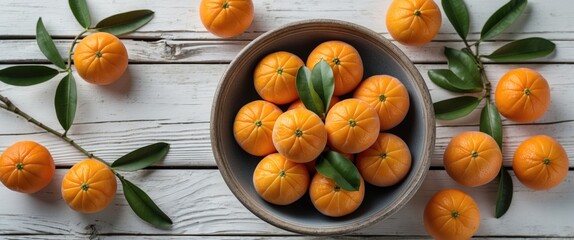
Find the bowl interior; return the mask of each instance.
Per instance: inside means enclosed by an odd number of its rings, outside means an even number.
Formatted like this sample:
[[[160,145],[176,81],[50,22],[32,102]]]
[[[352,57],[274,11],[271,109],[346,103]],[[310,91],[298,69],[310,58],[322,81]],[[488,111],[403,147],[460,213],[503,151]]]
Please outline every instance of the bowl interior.
[[[229,187],[243,204],[261,218],[277,226],[296,232],[315,234],[341,233],[351,231],[392,214],[408,201],[423,180],[430,163],[430,156],[434,142],[434,120],[429,112],[431,108],[429,94],[420,75],[409,60],[393,45],[376,34],[356,25],[335,21],[307,21],[299,24],[293,24],[261,36],[245,48],[232,63],[225,74],[218,90],[212,115],[212,140],[214,151],[219,168]],[[389,131],[399,136],[407,143],[412,154],[412,167],[406,178],[398,184],[392,187],[383,188],[366,185],[365,198],[358,210],[351,214],[343,217],[333,218],[322,215],[314,208],[307,194],[293,204],[286,206],[278,206],[265,202],[255,191],[252,181],[252,174],[261,157],[252,156],[241,149],[234,139],[233,132],[233,123],[235,115],[242,106],[249,102],[260,99],[253,85],[253,72],[256,65],[266,55],[276,51],[286,51],[296,54],[305,62],[308,55],[318,44],[329,40],[340,40],[348,43],[356,48],[362,58],[364,66],[364,79],[372,75],[383,74],[391,75],[402,81],[410,95],[410,109],[404,121],[398,126]],[[279,106],[285,110],[287,106]]]

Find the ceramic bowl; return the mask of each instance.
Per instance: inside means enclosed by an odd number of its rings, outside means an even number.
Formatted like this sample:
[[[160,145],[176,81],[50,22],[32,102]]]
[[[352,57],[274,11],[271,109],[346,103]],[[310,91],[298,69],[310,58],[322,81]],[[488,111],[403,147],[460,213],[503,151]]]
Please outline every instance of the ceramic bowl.
[[[332,20],[307,20],[289,24],[263,34],[247,45],[231,63],[221,79],[215,95],[211,118],[211,141],[214,155],[219,169],[227,185],[242,204],[253,213],[267,222],[283,229],[303,234],[320,235],[328,235],[349,233],[391,216],[407,203],[421,185],[429,168],[435,137],[435,122],[430,95],[421,75],[404,53],[384,37],[366,28],[347,22]],[[286,206],[279,206],[268,203],[258,196],[251,181],[255,167],[262,158],[253,156],[242,150],[235,140],[233,133],[233,124],[236,113],[245,104],[260,98],[255,90],[253,82],[253,74],[256,64],[265,56],[276,51],[287,51],[295,54],[305,61],[308,55],[318,44],[329,40],[339,40],[349,43],[357,49],[364,63],[364,78],[378,74],[392,75],[402,81],[410,95],[410,109],[404,121],[398,126],[389,131],[401,137],[408,145],[412,154],[412,167],[406,178],[395,186],[382,188],[366,184],[365,198],[360,207],[350,215],[336,218],[324,216],[315,209],[307,194],[293,204]]]

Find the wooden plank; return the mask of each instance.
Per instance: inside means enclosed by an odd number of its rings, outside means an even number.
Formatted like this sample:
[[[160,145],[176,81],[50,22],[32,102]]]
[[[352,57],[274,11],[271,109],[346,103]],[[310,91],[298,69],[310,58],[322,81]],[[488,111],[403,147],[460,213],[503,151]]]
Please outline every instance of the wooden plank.
[[[169,40],[147,41],[124,39],[123,42],[128,50],[130,62],[135,63],[228,63],[233,60],[239,51],[249,43],[249,41],[207,41]],[[21,63],[49,63],[37,46],[36,40],[0,40],[0,60],[0,64]],[[431,42],[423,48],[405,46],[393,41],[414,63],[447,63],[443,53],[444,47],[459,48],[465,45],[461,42]],[[555,41],[557,51],[547,58],[535,59],[528,62],[569,63],[574,62],[574,41]],[[486,42],[481,45],[480,50],[485,55],[508,43],[508,40],[498,42]],[[60,51],[61,55],[65,56],[71,44],[72,40],[56,40],[57,47]]]
[[[167,240],[199,240],[203,239],[212,240],[240,240],[244,239],[257,240],[278,240],[282,239],[295,240],[324,240],[336,238],[341,240],[354,239],[364,239],[364,236],[339,236],[333,237],[311,236],[244,236],[246,235],[238,236],[194,236],[154,235],[150,236],[142,235],[106,235],[104,236],[97,236],[98,240],[120,239],[131,240],[154,240],[158,239]],[[10,236],[9,239],[16,240],[75,240],[73,239],[84,240],[92,235],[26,235],[18,236]],[[430,236],[373,236],[377,239],[389,239],[412,240],[430,239]],[[515,240],[540,239],[540,237],[474,237],[474,239],[491,240]],[[562,240],[566,238],[560,238],[544,237],[545,240]]]
[[[312,3],[305,1],[287,1],[272,0],[268,1],[254,1],[255,9],[255,18],[251,26],[237,39],[252,39],[264,32],[285,24],[300,20],[321,18],[345,20],[362,25],[388,37],[385,21],[385,16],[391,0],[370,0],[360,1],[330,0],[316,1]],[[154,20],[137,32],[126,37],[143,38],[190,39],[218,39],[213,35],[208,33],[201,23],[198,10],[199,0],[188,1],[168,0],[159,2],[150,0],[127,0],[120,3],[113,0],[100,0],[97,4],[89,3],[89,7],[92,14],[92,20],[96,22],[112,14],[130,10],[146,8],[154,10],[156,14]],[[36,22],[38,17],[42,17],[50,33],[56,36],[70,38],[80,32],[81,28],[72,15],[66,2],[54,0],[39,1],[29,0],[5,0],[0,3],[2,13],[0,24],[0,38],[10,38],[29,37],[33,36]],[[556,0],[552,1],[538,0],[529,1],[529,6],[523,15],[518,19],[518,23],[512,26],[497,39],[511,39],[538,36],[554,39],[574,39],[574,32],[570,30],[569,25],[574,19],[568,7],[571,4],[569,0]],[[504,3],[500,1],[490,0],[488,1],[468,1],[467,4],[471,14],[470,34],[469,39],[477,39],[483,24],[490,15]],[[459,38],[444,16],[442,28],[435,40],[458,40]]]
[[[291,235],[293,234],[272,226],[259,219],[244,208],[225,186],[218,170],[157,170],[126,174],[126,177],[142,187],[173,220],[175,224],[171,230],[158,230],[144,223],[135,216],[128,207],[119,190],[118,195],[110,207],[99,213],[90,215],[83,215],[75,212],[67,207],[60,197],[59,184],[65,170],[57,170],[55,180],[44,190],[36,194],[28,195],[12,192],[2,187],[0,193],[3,197],[3,202],[0,206],[0,236],[8,234],[90,234],[94,231],[103,235],[125,234],[194,236],[201,235],[227,236],[240,235],[244,236],[261,235]],[[431,170],[420,190],[404,208],[388,219],[351,235],[426,236],[422,221],[422,213],[428,199],[439,190],[452,187],[461,189],[469,193],[477,202],[481,211],[481,225],[476,235],[482,237],[495,236],[574,237],[572,225],[574,218],[570,211],[565,210],[574,208],[574,176],[571,171],[565,182],[552,190],[536,192],[526,189],[513,177],[515,181],[514,199],[511,207],[505,216],[500,219],[493,218],[494,202],[497,186],[493,183],[477,188],[464,188],[453,182],[444,171]]]
[[[209,122],[212,99],[218,80],[227,65],[183,64],[170,64],[158,65],[134,64],[129,67],[129,75],[116,84],[106,87],[100,87],[86,84],[78,78],[79,106],[75,124],[69,134],[86,148],[111,161],[138,147],[158,141],[165,141],[172,144],[170,155],[159,166],[215,166],[209,138]],[[518,67],[529,67],[535,69],[547,78],[551,85],[552,97],[552,105],[548,112],[538,121],[532,124],[519,124],[504,120],[504,165],[510,166],[513,153],[518,144],[530,136],[546,134],[555,138],[562,143],[569,155],[574,154],[574,113],[568,108],[574,104],[571,94],[574,88],[570,83],[570,74],[574,69],[574,65],[567,64],[553,65],[526,64],[522,65],[487,65],[488,76],[492,79],[496,79],[510,69]],[[18,140],[31,139],[38,141],[48,146],[56,157],[56,161],[59,166],[69,166],[84,157],[65,143],[42,131],[38,128],[17,118],[11,113],[0,111],[1,130],[0,139],[0,149],[4,149]],[[59,129],[52,105],[52,99],[58,81],[51,81],[38,86],[22,88],[0,84],[0,93],[10,98],[25,111],[31,114],[49,126]],[[437,138],[435,151],[432,161],[432,166],[442,166],[442,155],[447,144],[451,137],[463,131],[478,131],[479,110],[475,110],[470,116],[454,121],[437,121]],[[445,99],[456,95],[437,88],[424,73],[429,69],[446,67],[443,65],[417,65],[426,81],[434,101]],[[574,158],[570,164],[574,165]]]

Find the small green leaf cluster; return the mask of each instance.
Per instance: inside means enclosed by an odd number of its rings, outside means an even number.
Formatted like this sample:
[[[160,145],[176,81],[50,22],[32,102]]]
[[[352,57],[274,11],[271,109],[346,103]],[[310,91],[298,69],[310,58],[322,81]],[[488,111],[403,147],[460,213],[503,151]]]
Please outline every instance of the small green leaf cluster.
[[[434,69],[428,71],[428,75],[432,82],[444,89],[452,92],[470,94],[441,101],[434,103],[435,117],[440,120],[452,120],[466,116],[475,110],[481,102],[485,101],[480,118],[480,131],[487,133],[495,139],[501,149],[503,132],[501,118],[497,108],[491,101],[491,85],[486,76],[483,60],[487,59],[494,62],[508,62],[523,61],[548,56],[555,50],[555,44],[547,39],[535,37],[516,40],[504,45],[488,55],[481,55],[478,48],[482,42],[490,40],[502,33],[518,19],[527,7],[527,0],[511,0],[496,11],[487,20],[482,29],[478,40],[470,44],[467,39],[470,23],[468,10],[463,0],[442,0],[443,9],[447,17],[457,33],[466,45],[460,49],[456,49],[445,47],[444,53],[448,62],[448,69]],[[496,218],[501,217],[509,208],[512,197],[512,181],[505,169],[501,168],[498,197],[496,204]]]
[[[160,142],[143,147],[129,153],[115,161],[110,165],[101,159],[86,151],[67,136],[68,131],[73,124],[76,112],[78,95],[75,80],[72,73],[71,64],[74,47],[79,39],[89,32],[106,32],[116,35],[121,35],[135,31],[152,20],[154,12],[150,10],[139,10],[121,13],[105,18],[92,27],[91,17],[86,0],[69,0],[69,5],[75,18],[84,29],[72,42],[66,63],[58,51],[52,38],[46,29],[41,18],[39,18],[36,27],[36,37],[38,46],[47,59],[59,69],[41,65],[14,66],[0,70],[0,81],[15,86],[30,86],[45,82],[55,77],[61,73],[65,73],[57,87],[54,101],[56,114],[59,122],[65,133],[60,133],[39,122],[17,108],[11,101],[0,95],[2,101],[6,106],[1,108],[22,116],[31,122],[66,141],[89,157],[99,160],[108,165],[120,180],[124,190],[124,195],[128,203],[137,216],[156,227],[167,228],[173,224],[171,219],[164,213],[144,191],[120,175],[117,171],[135,171],[147,167],[164,158],[169,152],[169,144]]]
[[[325,119],[334,91],[334,75],[330,66],[326,61],[322,59],[310,70],[304,66],[299,69],[296,79],[296,83],[299,96],[305,107],[319,116],[323,119]],[[338,186],[347,191],[358,191],[361,183],[360,178],[360,173],[354,164],[344,156],[334,151],[328,151],[320,155],[315,165],[316,170],[322,175],[333,180]]]

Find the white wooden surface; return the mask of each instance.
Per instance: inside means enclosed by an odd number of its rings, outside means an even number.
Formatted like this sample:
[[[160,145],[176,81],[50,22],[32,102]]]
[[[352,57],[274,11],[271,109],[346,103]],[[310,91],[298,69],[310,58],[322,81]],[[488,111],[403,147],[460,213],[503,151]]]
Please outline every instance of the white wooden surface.
[[[173,229],[168,231],[155,229],[142,222],[131,212],[120,192],[112,206],[100,213],[91,215],[78,214],[67,207],[59,195],[59,183],[66,169],[84,157],[63,142],[5,111],[0,111],[0,150],[19,140],[31,139],[42,143],[51,150],[59,169],[54,180],[47,189],[32,195],[18,194],[0,186],[0,238],[29,239],[75,239],[96,235],[106,239],[120,236],[124,238],[215,239],[234,239],[238,236],[262,239],[301,238],[263,222],[244,208],[226,187],[217,169],[211,151],[209,135],[209,120],[212,98],[220,77],[239,50],[261,33],[292,21],[313,18],[333,18],[361,24],[388,38],[384,18],[390,0],[255,1],[255,20],[247,32],[233,39],[220,39],[206,32],[198,17],[199,0],[187,1],[98,0],[89,2],[94,22],[114,13],[147,7],[157,12],[152,22],[135,33],[123,37],[130,56],[130,64],[127,74],[118,82],[108,87],[98,87],[78,82],[80,99],[76,122],[69,135],[82,145],[105,159],[112,160],[140,146],[158,141],[170,142],[172,148],[167,158],[153,169],[127,175],[151,195],[175,222]],[[407,206],[387,220],[353,234],[395,238],[417,239],[426,237],[421,216],[426,201],[438,190],[449,187],[460,188],[470,193],[477,201],[481,210],[481,226],[476,236],[488,238],[509,237],[533,238],[546,237],[574,238],[574,176],[570,170],[566,181],[551,191],[537,192],[524,188],[513,175],[515,190],[513,203],[508,213],[500,219],[493,218],[496,183],[472,189],[459,186],[448,177],[442,168],[442,154],[450,138],[460,132],[477,129],[479,112],[475,111],[471,116],[452,122],[437,122],[437,140],[431,170],[421,189]],[[570,110],[574,103],[574,83],[571,76],[574,71],[574,17],[572,0],[531,0],[525,13],[515,25],[493,42],[485,43],[481,50],[488,52],[514,39],[531,36],[551,38],[557,45],[557,52],[551,57],[526,63],[500,64],[487,64],[487,76],[496,84],[498,78],[511,68],[528,67],[537,70],[551,83],[552,105],[544,117],[532,124],[519,124],[504,120],[504,166],[510,166],[513,152],[521,141],[535,134],[548,134],[561,142],[571,157],[574,152],[574,113]],[[1,0],[0,5],[0,68],[20,64],[38,63],[48,64],[35,44],[34,31],[37,18],[41,16],[61,52],[66,51],[72,36],[81,30],[67,6],[67,1]],[[425,79],[434,101],[454,96],[430,83],[426,74],[428,69],[444,68],[446,64],[442,52],[443,46],[460,47],[457,35],[444,17],[442,27],[435,41],[422,48],[398,46],[413,60]],[[10,98],[23,109],[50,126],[59,126],[54,113],[52,103],[57,80],[31,87],[13,87],[0,83],[0,93]],[[484,0],[467,0],[467,4],[471,10],[471,38],[475,40],[486,17],[506,1]]]

